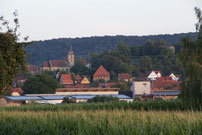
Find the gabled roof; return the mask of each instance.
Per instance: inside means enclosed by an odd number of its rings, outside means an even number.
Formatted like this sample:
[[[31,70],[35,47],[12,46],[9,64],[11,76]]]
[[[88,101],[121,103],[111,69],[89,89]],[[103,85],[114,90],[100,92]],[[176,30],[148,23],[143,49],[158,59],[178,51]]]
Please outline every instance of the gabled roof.
[[[62,74],[61,76],[62,80],[62,84],[73,84],[73,81],[70,74]]]
[[[107,70],[101,65],[94,74],[93,76],[110,76],[109,72],[107,72]]]
[[[159,71],[153,71],[157,74],[160,73],[161,75],[161,72]]]
[[[50,63],[51,67],[67,67],[68,65],[67,61],[65,60],[50,60]]]
[[[148,71],[145,73],[145,77],[147,77],[154,71]]]
[[[119,75],[118,73],[118,78],[121,79],[130,79],[132,76],[130,74],[126,73],[120,73]]]
[[[81,84],[89,84],[91,82],[86,78],[88,77],[84,77],[82,81],[81,80]]]

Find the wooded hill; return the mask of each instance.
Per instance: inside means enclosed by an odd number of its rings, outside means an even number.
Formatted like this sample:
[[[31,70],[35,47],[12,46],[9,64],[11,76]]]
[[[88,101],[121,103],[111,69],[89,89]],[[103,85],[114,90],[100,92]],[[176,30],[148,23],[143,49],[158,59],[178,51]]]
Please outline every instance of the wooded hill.
[[[184,34],[162,35],[138,36],[124,36],[120,35],[116,36],[104,36],[100,37],[96,36],[92,37],[74,38],[71,38],[71,42],[76,58],[80,57],[89,58],[89,56],[93,53],[97,52],[98,53],[102,53],[116,48],[118,43],[119,45],[120,41],[122,41],[129,46],[141,46],[145,44],[147,40],[151,40],[162,39],[166,41],[168,46],[172,45],[177,42],[182,41],[180,40],[184,37],[190,37],[194,41],[197,37],[197,33],[182,33]],[[41,41],[37,41],[33,43],[25,48],[27,55],[28,63],[31,64],[35,65],[39,65],[46,61],[54,59],[67,59],[67,53],[69,49],[70,41],[70,39],[66,38],[60,38],[58,39],[54,39]]]

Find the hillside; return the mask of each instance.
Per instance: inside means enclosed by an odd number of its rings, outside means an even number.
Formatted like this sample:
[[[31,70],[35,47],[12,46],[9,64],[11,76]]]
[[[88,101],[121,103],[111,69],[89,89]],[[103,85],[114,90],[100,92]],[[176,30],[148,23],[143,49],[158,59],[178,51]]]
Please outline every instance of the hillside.
[[[187,36],[195,40],[197,37],[197,33],[182,33],[184,34],[163,35],[159,35],[139,36],[124,36],[120,35],[116,36],[89,37],[77,38],[72,38],[71,41],[72,46],[76,57],[83,57],[87,58],[88,57],[93,53],[95,52],[100,53],[114,49],[121,40],[129,46],[139,46],[144,45],[146,41],[150,39],[153,40],[158,39],[162,39],[166,41],[168,46],[172,45],[173,43],[181,41],[182,38]],[[28,63],[30,64],[39,65],[46,61],[53,59],[67,59],[67,53],[69,48],[69,44],[70,42],[68,38],[61,38],[59,39],[54,39],[42,41],[37,41],[30,45],[25,48],[26,51],[28,55]]]

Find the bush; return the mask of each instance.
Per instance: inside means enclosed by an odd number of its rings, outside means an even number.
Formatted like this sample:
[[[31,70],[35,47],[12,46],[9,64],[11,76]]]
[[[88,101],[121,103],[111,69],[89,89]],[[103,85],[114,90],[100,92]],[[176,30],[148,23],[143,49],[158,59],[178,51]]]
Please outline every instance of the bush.
[[[64,97],[62,103],[68,103],[68,104],[72,103],[76,103],[76,100],[75,99],[71,99],[68,97]]]
[[[96,102],[94,103],[101,102],[113,102],[111,101],[115,102],[113,101],[118,101],[120,100],[116,97],[110,96],[96,96],[93,98],[88,100],[87,102]]]

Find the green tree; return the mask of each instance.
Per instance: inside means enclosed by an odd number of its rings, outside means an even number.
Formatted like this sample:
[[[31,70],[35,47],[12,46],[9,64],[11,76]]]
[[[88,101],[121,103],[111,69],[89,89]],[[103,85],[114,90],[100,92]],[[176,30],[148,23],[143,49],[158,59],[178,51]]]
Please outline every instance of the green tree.
[[[22,88],[25,93],[28,94],[42,94],[55,93],[57,87],[58,88],[64,87],[58,83],[59,82],[55,80],[51,75],[45,74],[39,74],[41,75],[37,75],[28,77]]]
[[[7,90],[11,89],[13,80],[15,76],[26,69],[26,63],[24,47],[26,45],[23,43],[19,43],[19,33],[17,32],[19,25],[19,23],[17,17],[17,11],[16,11],[13,13],[14,17],[15,28],[10,28],[8,24],[9,24],[8,21],[6,21],[2,15],[0,18],[0,23],[1,21],[0,30],[4,29],[2,28],[6,29],[6,32],[0,32],[0,76],[0,96],[2,96]]]
[[[68,104],[72,103],[76,103],[76,99],[71,99],[67,96],[68,97],[64,97],[62,103],[68,103]]]
[[[98,102],[115,102],[116,100],[116,102],[120,100],[116,97],[110,96],[96,96],[93,98],[88,100],[87,102],[92,103],[93,102],[97,103]]]
[[[199,8],[195,8],[195,11],[198,19],[198,23],[196,25],[197,30],[199,31],[198,38],[196,41],[193,41],[188,38],[184,38],[182,41],[183,43],[183,47],[181,50],[180,55],[180,59],[182,63],[185,68],[186,74],[186,79],[183,84],[182,94],[182,98],[186,104],[192,106],[196,107],[200,107],[202,102],[202,13],[200,9]]]

